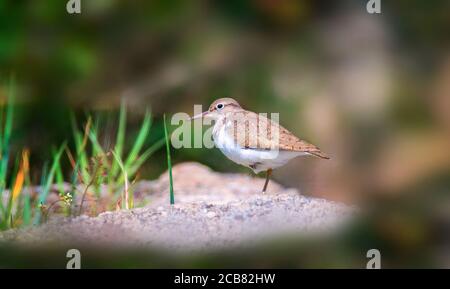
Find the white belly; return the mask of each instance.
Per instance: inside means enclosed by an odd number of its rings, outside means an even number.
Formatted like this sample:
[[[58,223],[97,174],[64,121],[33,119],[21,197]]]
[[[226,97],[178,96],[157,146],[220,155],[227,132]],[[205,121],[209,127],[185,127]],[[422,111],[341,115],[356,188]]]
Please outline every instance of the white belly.
[[[298,156],[306,155],[308,153],[272,150],[250,149],[246,149],[236,145],[232,137],[225,132],[224,125],[221,129],[213,131],[214,140],[216,147],[218,147],[226,157],[238,164],[249,167],[256,173],[270,169],[274,169],[284,165],[290,160]]]

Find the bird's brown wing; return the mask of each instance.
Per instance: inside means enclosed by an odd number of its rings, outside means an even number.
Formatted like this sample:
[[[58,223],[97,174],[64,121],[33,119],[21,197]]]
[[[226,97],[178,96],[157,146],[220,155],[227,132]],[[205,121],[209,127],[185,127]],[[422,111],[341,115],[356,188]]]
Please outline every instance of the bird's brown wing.
[[[230,113],[226,120],[226,128],[229,135],[233,136],[237,144],[242,147],[246,148],[270,150],[270,149],[303,152],[311,154],[321,158],[327,159],[330,158],[315,146],[298,138],[285,128],[261,114],[257,114],[253,112],[242,110],[242,111]]]

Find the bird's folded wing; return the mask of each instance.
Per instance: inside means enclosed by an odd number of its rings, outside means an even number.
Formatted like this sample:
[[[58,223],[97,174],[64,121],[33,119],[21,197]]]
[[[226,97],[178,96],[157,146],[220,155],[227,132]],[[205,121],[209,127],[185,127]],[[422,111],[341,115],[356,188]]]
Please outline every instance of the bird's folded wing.
[[[227,123],[226,128],[229,135],[233,136],[237,145],[244,148],[270,150],[280,150],[302,152],[308,153],[323,158],[328,158],[319,148],[309,143],[298,138],[285,128],[261,114],[257,114],[252,112],[243,110],[242,112],[236,112],[229,116],[228,115],[226,121]]]

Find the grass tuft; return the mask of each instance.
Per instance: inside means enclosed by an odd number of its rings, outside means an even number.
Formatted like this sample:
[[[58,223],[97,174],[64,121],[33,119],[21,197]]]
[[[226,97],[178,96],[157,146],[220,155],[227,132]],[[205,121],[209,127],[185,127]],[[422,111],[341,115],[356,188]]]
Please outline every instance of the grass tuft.
[[[146,148],[146,142],[150,136],[152,121],[150,112],[146,112],[137,136],[132,140],[130,148],[127,154],[125,143],[130,141],[126,135],[126,106],[123,101],[120,109],[115,142],[112,151],[100,141],[102,129],[97,121],[93,123],[91,116],[87,116],[86,121],[82,128],[78,128],[75,116],[71,115],[74,144],[72,150],[65,141],[59,148],[52,151],[52,159],[50,163],[46,162],[41,170],[39,186],[33,187],[30,178],[30,153],[29,149],[24,149],[15,157],[15,161],[10,172],[8,171],[12,157],[10,149],[12,132],[15,94],[15,80],[11,77],[6,105],[0,106],[0,230],[31,225],[37,225],[48,220],[49,216],[53,213],[57,213],[69,216],[90,212],[95,215],[100,211],[115,208],[118,203],[121,209],[130,209],[134,207],[134,199],[131,187],[136,180],[140,168],[153,153],[164,145],[164,138]],[[66,183],[63,167],[64,161],[68,162],[71,169]],[[173,189],[172,192],[171,203],[173,203]],[[134,180],[130,185],[129,179]],[[8,191],[7,186],[12,187]]]

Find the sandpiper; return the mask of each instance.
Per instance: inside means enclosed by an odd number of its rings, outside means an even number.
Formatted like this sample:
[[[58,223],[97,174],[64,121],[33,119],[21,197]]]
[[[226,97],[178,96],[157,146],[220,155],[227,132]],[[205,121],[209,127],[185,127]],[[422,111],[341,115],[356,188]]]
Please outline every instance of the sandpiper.
[[[251,168],[256,174],[266,170],[266,179],[262,192],[266,192],[272,170],[284,165],[292,159],[299,156],[310,155],[325,159],[330,159],[327,155],[321,152],[319,148],[300,139],[283,127],[277,122],[268,118],[263,114],[259,114],[243,109],[236,100],[229,98],[222,98],[213,102],[207,111],[192,117],[191,119],[204,118],[210,119],[214,121],[214,125],[212,133],[215,145],[231,160],[236,163]]]

